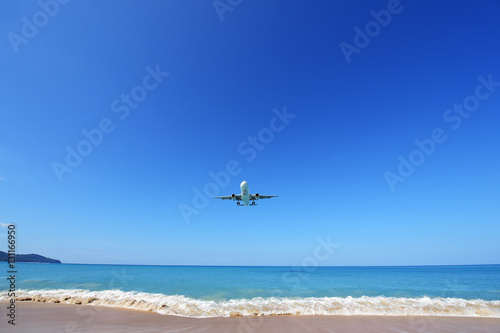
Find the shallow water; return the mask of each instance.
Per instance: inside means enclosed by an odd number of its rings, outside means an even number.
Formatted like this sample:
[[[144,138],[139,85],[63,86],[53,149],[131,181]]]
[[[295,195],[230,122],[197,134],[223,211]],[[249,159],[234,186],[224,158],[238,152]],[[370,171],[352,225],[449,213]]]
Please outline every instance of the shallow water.
[[[90,265],[17,263],[17,296],[40,301],[76,303],[125,307],[156,311],[160,313],[197,317],[265,314],[291,314],[302,315],[325,314],[352,315],[432,315],[500,317],[500,265],[464,266],[369,267],[242,267],[164,266]],[[0,299],[7,299],[7,294],[3,291]]]

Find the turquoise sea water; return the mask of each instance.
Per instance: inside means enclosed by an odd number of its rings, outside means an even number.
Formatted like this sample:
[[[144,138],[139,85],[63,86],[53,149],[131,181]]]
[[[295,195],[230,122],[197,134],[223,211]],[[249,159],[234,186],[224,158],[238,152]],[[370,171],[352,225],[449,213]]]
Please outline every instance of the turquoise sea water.
[[[203,316],[226,316],[232,314],[347,314],[423,314],[500,317],[500,265],[466,266],[369,267],[245,267],[165,266],[90,265],[17,263],[16,288],[18,297],[36,298],[43,301],[58,301],[72,303],[85,303],[146,309],[164,313],[198,317]],[[1,297],[6,298],[7,282],[2,278]]]

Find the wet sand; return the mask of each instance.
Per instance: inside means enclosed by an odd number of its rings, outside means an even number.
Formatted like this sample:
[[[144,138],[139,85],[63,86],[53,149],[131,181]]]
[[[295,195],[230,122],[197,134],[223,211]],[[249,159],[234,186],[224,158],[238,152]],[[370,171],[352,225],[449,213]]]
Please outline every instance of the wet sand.
[[[255,317],[213,318],[190,318],[162,315],[152,312],[115,308],[84,305],[42,303],[30,302],[16,302],[16,326],[8,324],[6,314],[8,302],[0,302],[0,332],[105,332],[109,333],[116,332],[236,332],[240,333],[261,332],[379,332],[447,332],[500,332],[500,318],[429,317],[355,316],[277,316]]]

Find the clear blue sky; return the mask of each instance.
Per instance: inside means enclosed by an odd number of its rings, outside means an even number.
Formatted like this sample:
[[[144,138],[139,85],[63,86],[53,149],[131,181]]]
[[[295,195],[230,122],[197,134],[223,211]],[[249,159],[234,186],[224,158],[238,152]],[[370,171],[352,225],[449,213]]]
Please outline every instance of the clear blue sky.
[[[2,1],[0,5],[1,64],[0,135],[0,222],[17,225],[19,253],[37,253],[75,263],[252,265],[299,265],[314,254],[320,237],[341,245],[320,265],[500,264],[500,130],[500,37],[499,2],[491,0],[446,2],[401,0],[400,4],[384,1],[243,1],[234,7],[221,0],[216,10],[212,1],[74,1],[56,6],[49,0],[41,0],[47,4],[45,11],[37,1]],[[180,211],[181,203],[193,207],[194,187],[202,191],[211,180],[209,173],[224,170],[229,161],[236,161],[241,169],[218,194],[238,193],[241,180],[248,180],[251,193],[276,194],[280,197],[260,202],[258,207],[238,208],[234,202],[211,200],[186,222]],[[386,172],[397,176],[401,157],[421,163],[390,187]],[[415,140],[428,142],[437,128],[445,138],[427,155],[419,152]],[[248,137],[260,134],[267,143],[254,155],[237,151],[251,148]],[[66,164],[67,147],[87,153],[71,167]],[[108,132],[95,136],[91,153],[83,131],[102,127]],[[295,117],[286,124],[273,120],[273,109],[284,110]],[[449,109],[466,102],[476,111],[458,113]],[[54,169],[54,161],[73,170],[62,169],[59,179]],[[1,228],[0,246],[6,249],[6,227]],[[281,130],[268,137],[271,122]],[[371,11],[377,12],[382,23],[376,23]],[[139,103],[126,99],[131,93]],[[147,73],[157,71],[156,79]]]

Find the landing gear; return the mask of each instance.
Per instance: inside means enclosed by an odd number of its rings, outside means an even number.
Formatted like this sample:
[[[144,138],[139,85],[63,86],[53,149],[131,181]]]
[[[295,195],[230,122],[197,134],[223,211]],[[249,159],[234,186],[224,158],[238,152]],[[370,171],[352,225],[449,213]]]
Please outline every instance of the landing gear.
[[[240,206],[240,202],[238,201],[237,200],[237,205]]]
[[[250,204],[252,205],[256,205],[255,201],[254,201]]]

